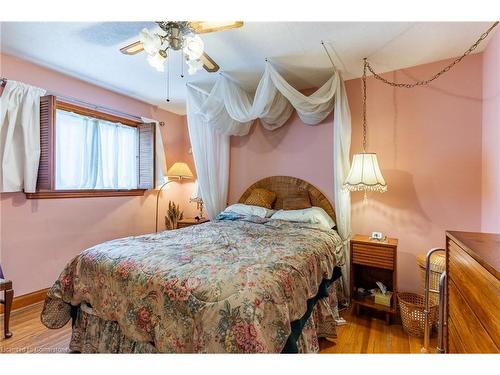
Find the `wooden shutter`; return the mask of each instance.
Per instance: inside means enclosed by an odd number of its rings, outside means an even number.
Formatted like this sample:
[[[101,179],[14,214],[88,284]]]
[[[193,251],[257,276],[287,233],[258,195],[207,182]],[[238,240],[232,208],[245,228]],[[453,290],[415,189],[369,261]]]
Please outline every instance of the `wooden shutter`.
[[[54,137],[56,106],[56,96],[49,95],[40,98],[40,149],[41,149],[37,183],[37,190],[53,190],[55,186],[54,182],[55,178]]]
[[[149,124],[140,124],[137,126],[138,132],[138,189],[153,189],[155,184],[155,131],[155,126],[154,122]]]

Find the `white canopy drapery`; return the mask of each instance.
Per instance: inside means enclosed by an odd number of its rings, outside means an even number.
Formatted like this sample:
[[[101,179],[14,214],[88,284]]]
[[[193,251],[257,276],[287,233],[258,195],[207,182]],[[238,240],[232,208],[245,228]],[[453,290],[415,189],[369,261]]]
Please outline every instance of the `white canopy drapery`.
[[[220,132],[208,123],[200,112],[201,106],[207,99],[208,95],[200,90],[188,87],[187,98],[188,128],[199,187],[203,201],[207,211],[208,216],[212,219],[226,207],[229,178],[229,136]],[[234,121],[229,116],[226,111],[221,111],[219,118],[220,123]]]
[[[213,218],[226,207],[227,201],[229,166],[229,136],[247,135],[255,119],[259,118],[266,129],[273,130],[283,126],[295,109],[303,122],[310,125],[320,124],[334,108],[334,130],[333,149],[334,171],[334,195],[336,214],[336,222],[339,233],[344,240],[346,264],[349,264],[348,242],[350,235],[350,194],[343,190],[343,184],[349,172],[349,152],[351,140],[351,117],[344,85],[340,74],[336,71],[327,82],[311,95],[307,96],[292,87],[268,62],[264,73],[253,98],[229,77],[220,74],[213,88],[209,93],[189,85],[187,89],[187,113],[189,132],[202,198],[206,206],[209,217]],[[347,277],[347,267],[343,273]]]
[[[0,192],[15,192],[20,191],[35,193],[40,154],[40,97],[46,94],[45,90],[16,81],[8,80],[0,98]]]

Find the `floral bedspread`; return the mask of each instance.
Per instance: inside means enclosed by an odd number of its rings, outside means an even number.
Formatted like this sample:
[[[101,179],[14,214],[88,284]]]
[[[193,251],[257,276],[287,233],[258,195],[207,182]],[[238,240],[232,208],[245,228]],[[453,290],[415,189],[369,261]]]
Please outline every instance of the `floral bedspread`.
[[[330,278],[335,266],[344,262],[341,253],[341,239],[335,231],[321,229],[315,225],[292,223],[276,220],[246,220],[215,221],[178,230],[112,240],[85,250],[68,264],[49,292],[42,314],[42,321],[50,328],[56,328],[71,318],[69,304],[77,306],[84,302],[92,307],[92,313],[103,319],[117,322],[125,335],[138,342],[151,342],[159,352],[195,352],[206,353],[229,352],[245,353],[264,352],[281,352],[290,333],[290,322],[301,318],[306,310],[306,300],[316,295],[319,285],[324,278]]]

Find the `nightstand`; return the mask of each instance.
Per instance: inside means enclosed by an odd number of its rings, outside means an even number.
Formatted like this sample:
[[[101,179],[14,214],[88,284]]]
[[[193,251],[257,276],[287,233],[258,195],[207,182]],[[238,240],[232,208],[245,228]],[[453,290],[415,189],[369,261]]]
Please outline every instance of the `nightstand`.
[[[386,321],[389,325],[391,317],[395,316],[397,311],[397,250],[398,240],[393,238],[387,238],[384,240],[372,240],[369,236],[357,234],[351,239],[350,252],[350,287],[353,306],[359,315],[360,307],[381,311],[385,314]],[[381,282],[393,293],[390,306],[375,303],[375,299],[373,295],[364,296],[357,292],[357,288],[372,289],[378,289],[376,284],[377,280]]]
[[[176,223],[178,224],[178,229],[200,224],[205,223],[209,221],[209,219],[205,218],[198,220],[197,220],[194,218],[187,218],[185,219],[180,220]]]

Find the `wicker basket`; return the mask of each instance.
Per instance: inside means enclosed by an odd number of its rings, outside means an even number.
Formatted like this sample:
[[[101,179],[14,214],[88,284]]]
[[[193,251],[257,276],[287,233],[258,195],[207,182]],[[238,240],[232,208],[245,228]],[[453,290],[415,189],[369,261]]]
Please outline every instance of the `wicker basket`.
[[[424,303],[424,296],[418,294],[401,292],[403,293],[398,293],[398,298],[401,318],[403,327],[406,333],[412,336],[423,337],[425,324]],[[430,310],[429,325],[432,333],[432,327],[436,324],[438,316],[438,304],[430,300]]]
[[[446,259],[444,253],[435,253],[431,256],[430,263],[430,289],[435,290],[439,290],[439,282],[441,274],[445,272],[446,264]],[[422,253],[422,254],[417,255],[416,259],[419,267],[421,278],[421,282],[422,290],[425,290],[425,278],[426,258],[426,254]],[[437,304],[439,303],[439,293],[430,292],[430,301]]]

